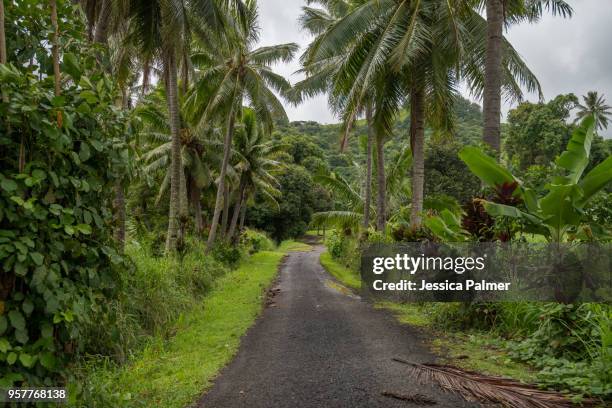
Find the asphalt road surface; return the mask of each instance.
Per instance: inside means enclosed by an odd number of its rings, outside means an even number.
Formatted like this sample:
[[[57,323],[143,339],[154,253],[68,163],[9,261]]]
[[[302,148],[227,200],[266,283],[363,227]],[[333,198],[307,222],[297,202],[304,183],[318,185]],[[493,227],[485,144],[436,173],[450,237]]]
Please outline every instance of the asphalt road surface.
[[[383,396],[384,392],[405,395],[421,394],[436,402],[435,407],[464,407],[477,406],[447,392],[432,384],[420,384],[410,376],[408,366],[395,362],[392,357],[420,363],[435,361],[435,357],[428,352],[419,333],[411,327],[399,324],[385,311],[377,310],[357,297],[339,289],[319,263],[319,256],[323,248],[317,245],[314,251],[291,253],[284,261],[276,287],[276,294],[257,322],[243,338],[239,352],[231,363],[221,371],[212,388],[202,397],[196,406],[209,408],[244,407],[252,408],[391,407],[415,407],[424,405]]]

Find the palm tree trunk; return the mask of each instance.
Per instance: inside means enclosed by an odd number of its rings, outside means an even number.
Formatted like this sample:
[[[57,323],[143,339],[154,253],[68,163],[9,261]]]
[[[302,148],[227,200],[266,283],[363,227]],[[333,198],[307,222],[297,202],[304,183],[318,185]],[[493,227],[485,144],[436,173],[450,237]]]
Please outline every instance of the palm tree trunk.
[[[5,28],[4,19],[5,21],[4,3],[2,0],[0,3],[0,64],[7,64],[7,50],[6,45]]]
[[[59,51],[59,31],[57,11],[57,5],[56,0],[50,0],[51,16],[51,20],[52,26],[54,31],[52,39],[52,55],[54,76],[55,94],[57,97],[61,92],[60,85],[61,77],[60,79]]]
[[[103,44],[106,43],[108,36],[108,30],[110,21],[111,13],[111,0],[104,0],[101,5],[100,13],[96,22],[94,37],[94,42]]]
[[[385,175],[384,152],[384,136],[381,134],[376,134],[377,172],[377,220],[376,227],[378,231],[384,231],[386,222],[386,182]]]
[[[126,218],[125,203],[125,199],[124,188],[122,182],[118,179],[115,183],[115,197],[114,201],[115,213],[115,229],[114,238],[117,243],[119,251],[123,254],[125,243],[125,237],[126,231],[125,224]]]
[[[187,182],[185,174],[185,169],[181,167],[180,174],[179,197],[180,204],[179,205],[179,228],[178,243],[179,247],[183,245],[188,221],[189,219],[189,206],[188,199]]]
[[[229,229],[227,236],[228,240],[232,240],[236,231],[237,223],[238,225],[238,220],[244,200],[245,192],[245,183],[243,179],[241,179],[238,191],[237,199],[235,204]]]
[[[412,195],[411,218],[411,224],[412,228],[420,228],[422,221],[421,216],[423,209],[424,187],[424,119],[425,111],[423,90],[418,88],[411,89],[411,96],[410,100],[411,104],[411,115],[410,138],[413,159],[412,170]]]
[[[369,103],[366,108],[366,115],[368,130],[367,137],[366,160],[366,172],[364,194],[364,211],[363,226],[365,230],[369,227],[370,219],[371,192],[372,178],[372,147],[374,135],[373,134],[372,107]]]
[[[194,212],[196,234],[199,238],[204,230],[202,213],[200,195],[201,197],[201,189],[197,187],[195,180],[192,178],[191,180],[190,197],[191,204]]]
[[[247,206],[246,204],[247,200],[247,196],[246,191],[244,197],[243,201],[244,201],[241,207],[240,216],[240,220],[239,227],[238,231],[242,231],[244,229],[246,214]]]
[[[171,52],[167,54],[165,63],[166,93],[169,115],[172,141],[171,148],[171,167],[170,198],[168,227],[166,243],[166,253],[170,253],[176,251],[179,228],[180,195],[181,169],[182,171],[181,156],[180,125],[178,109],[178,96],[176,64],[175,55]]]
[[[499,153],[500,148],[501,118],[501,91],[502,69],[503,41],[503,31],[504,19],[503,0],[486,0],[487,32],[487,40],[483,105],[484,117],[483,141],[494,149]]]
[[[216,238],[220,215],[222,209],[225,187],[225,181],[231,150],[235,119],[234,112],[234,107],[233,104],[229,111],[228,122],[224,143],[224,152],[216,198],[215,207],[207,244],[207,251],[211,250]]]
[[[221,225],[220,232],[221,237],[225,239],[227,231],[229,219],[230,199],[230,192],[229,183],[225,183],[223,198],[223,208]]]

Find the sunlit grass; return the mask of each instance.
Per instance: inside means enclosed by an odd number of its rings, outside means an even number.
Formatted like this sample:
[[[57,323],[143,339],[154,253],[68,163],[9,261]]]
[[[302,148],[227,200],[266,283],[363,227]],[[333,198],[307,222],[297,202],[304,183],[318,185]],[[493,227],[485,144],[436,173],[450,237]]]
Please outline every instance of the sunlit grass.
[[[278,246],[278,251],[283,252],[293,252],[310,251],[312,250],[312,246],[308,245],[308,244],[292,240],[286,240],[288,241],[284,241]]]
[[[279,263],[285,254],[286,249],[270,252],[260,252],[248,259],[242,266],[219,279],[201,304],[184,315],[177,324],[176,333],[167,343],[160,339],[155,339],[144,352],[122,368],[113,373],[97,373],[112,383],[111,388],[115,391],[129,397],[129,401],[125,401],[121,406],[174,407],[183,407],[195,401],[211,385],[211,381],[220,369],[226,365],[238,350],[241,338],[261,311],[266,289],[276,275]],[[293,248],[291,244],[283,244],[280,248]]]
[[[359,274],[334,261],[329,253],[326,251],[321,254],[320,259],[320,263],[326,270],[329,273],[345,285],[353,289],[360,289],[361,285]]]

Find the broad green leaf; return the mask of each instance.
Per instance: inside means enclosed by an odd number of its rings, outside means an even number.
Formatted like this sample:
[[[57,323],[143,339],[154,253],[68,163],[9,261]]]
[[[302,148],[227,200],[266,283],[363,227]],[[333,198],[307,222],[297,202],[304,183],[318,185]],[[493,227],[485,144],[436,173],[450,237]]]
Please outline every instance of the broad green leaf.
[[[593,116],[588,116],[583,121],[580,126],[575,129],[565,151],[560,156],[556,161],[557,165],[571,172],[568,178],[570,183],[574,184],[578,182],[589,162],[591,146],[595,133],[595,121]]]
[[[74,54],[70,53],[64,53],[63,59],[62,70],[71,76],[74,80],[78,82],[81,78],[82,72],[78,59]]]
[[[38,252],[33,252],[29,254],[31,255],[30,256],[34,262],[37,266],[41,266],[42,265],[44,260],[44,256]]]
[[[0,183],[0,187],[4,190],[8,192],[12,192],[16,190],[18,186],[16,182],[10,179],[9,179],[4,178]]]
[[[31,300],[27,299],[22,303],[22,309],[25,313],[25,314],[29,316],[32,312],[34,308],[34,306]]]
[[[17,358],[17,354],[14,352],[10,352],[7,357],[7,362],[9,365],[13,365],[16,362]]]
[[[33,366],[36,360],[36,358],[27,353],[26,353],[21,352],[19,356],[19,360],[24,367],[28,368]]]
[[[549,193],[540,200],[540,204],[545,224],[549,225],[557,231],[557,235],[554,239],[560,239],[564,229],[570,226],[578,225],[582,218],[581,212],[576,208],[575,204],[581,197],[580,189],[575,185],[549,185]]]
[[[522,219],[530,222],[536,225],[541,225],[542,221],[537,217],[533,215],[526,213],[515,207],[491,202],[482,200],[485,209],[490,215],[495,216],[503,216],[518,219]]]
[[[76,227],[78,231],[86,235],[88,235],[92,233],[92,229],[90,225],[84,224],[78,224]]]
[[[55,368],[56,364],[56,358],[53,353],[49,352],[44,352],[39,355],[40,361],[43,367],[47,368],[48,370],[52,370]]]
[[[581,209],[591,198],[594,195],[602,189],[609,183],[612,181],[612,156],[610,156],[584,176],[579,185],[582,189],[583,195],[578,204]]]
[[[13,327],[18,330],[25,330],[25,320],[22,314],[17,310],[11,310],[8,314],[9,319]]]
[[[15,339],[21,343],[25,345],[28,341],[29,340],[28,333],[26,330],[15,330]]]
[[[462,161],[466,163],[471,172],[479,178],[486,184],[491,187],[499,186],[505,183],[511,183],[517,181],[513,175],[507,170],[498,164],[494,159],[487,155],[479,148],[472,146],[466,146],[459,152],[459,156]]]
[[[7,339],[5,337],[1,337],[0,340],[0,353],[5,353],[9,350],[11,349],[11,345]]]
[[[86,141],[82,141],[80,147],[79,156],[82,162],[84,162],[88,160],[91,156],[91,152],[89,146]]]

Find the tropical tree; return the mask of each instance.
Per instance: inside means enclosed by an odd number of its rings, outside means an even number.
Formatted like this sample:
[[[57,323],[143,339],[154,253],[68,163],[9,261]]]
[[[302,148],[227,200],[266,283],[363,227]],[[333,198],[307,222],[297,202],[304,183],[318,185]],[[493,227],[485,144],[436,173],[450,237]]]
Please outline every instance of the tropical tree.
[[[610,116],[612,116],[611,106],[607,105],[604,95],[600,95],[595,91],[589,91],[583,98],[584,104],[577,104],[578,109],[576,122],[583,120],[586,117],[591,115],[595,117],[596,125],[597,129],[607,129]]]
[[[176,250],[179,228],[181,169],[180,118],[179,114],[178,85],[177,72],[180,62],[189,58],[189,48],[191,44],[191,27],[198,27],[201,31],[211,27],[217,30],[226,30],[231,15],[241,22],[242,1],[237,0],[202,0],[198,1],[178,0],[163,1],[159,0],[122,0],[126,3],[121,8],[129,22],[129,33],[127,37],[135,46],[146,61],[157,59],[163,68],[162,81],[165,85],[172,141],[170,189],[170,200],[166,246],[166,253]]]
[[[183,237],[188,215],[188,206],[192,209],[195,221],[195,230],[197,235],[203,234],[204,226],[201,205],[201,194],[203,189],[213,184],[215,168],[220,161],[222,147],[218,128],[200,129],[186,122],[185,115],[180,113],[181,159],[181,184],[179,190],[179,218],[180,222],[179,237]],[[145,126],[141,134],[144,144],[143,148],[144,152],[140,158],[145,165],[143,169],[144,175],[152,177],[161,172],[162,179],[155,202],[157,206],[167,193],[170,187],[171,172],[167,169],[171,161],[172,147],[171,131],[169,125],[167,109],[163,109],[161,102],[165,99],[164,91],[160,89],[147,96],[146,102],[136,109],[135,114],[144,121]]]
[[[326,66],[335,65],[333,95],[339,100],[345,118],[355,117],[366,97],[372,97],[376,108],[373,121],[378,133],[389,134],[397,112],[407,100],[410,104],[410,136],[413,157],[412,182],[412,224],[415,229],[420,226],[423,203],[424,165],[423,155],[425,122],[441,133],[450,133],[453,127],[453,106],[459,79],[464,79],[475,94],[481,93],[484,86],[482,81],[486,40],[486,22],[473,8],[471,0],[452,2],[434,0],[417,2],[385,0],[365,1],[329,27],[310,46],[305,60],[310,67],[320,63]],[[529,90],[540,90],[537,81],[510,45],[506,43],[507,52],[503,82],[505,89],[518,100],[523,96],[519,84],[525,84]]]
[[[286,112],[273,90],[285,96],[291,86],[287,80],[272,70],[271,66],[278,62],[287,62],[291,60],[298,48],[298,44],[290,43],[254,48],[258,40],[259,30],[257,23],[258,16],[256,0],[245,4],[245,24],[237,28],[234,33],[218,38],[214,45],[209,43],[209,48],[194,56],[194,60],[202,64],[196,72],[197,79],[188,101],[192,115],[199,118],[199,126],[208,126],[213,118],[221,116],[225,118],[224,154],[220,170],[216,201],[208,239],[207,248],[211,248],[216,239],[221,213],[224,206],[224,197],[227,169],[230,162],[230,156],[235,127],[236,117],[241,114],[243,101],[247,101],[266,132],[270,134],[275,120],[287,120]],[[197,33],[206,37],[212,33]]]
[[[279,170],[281,164],[274,158],[285,146],[281,144],[266,141],[266,133],[262,125],[257,122],[257,118],[253,109],[244,109],[240,125],[236,132],[234,142],[234,150],[235,162],[231,165],[238,176],[239,183],[235,191],[235,201],[230,224],[225,237],[229,240],[234,239],[237,229],[239,216],[249,197],[256,193],[268,198],[269,202],[278,207],[277,199],[280,194],[278,181],[273,173]]]
[[[384,141],[384,135],[376,135],[374,128],[373,116],[374,106],[371,101],[365,101],[364,108],[367,129],[366,148],[366,168],[363,191],[364,207],[362,227],[368,228],[370,221],[370,209],[372,178],[372,159],[374,139],[377,143],[377,185],[378,189],[377,200],[377,210],[380,215],[377,219],[377,230],[384,230],[385,220],[385,205],[386,201],[385,192],[384,153],[383,149]],[[306,79],[297,83],[294,88],[293,95],[294,102],[302,102],[304,96],[310,97],[323,92],[329,92],[329,105],[337,112],[342,114],[341,98],[332,91],[334,80],[339,73],[340,65],[336,64],[339,60],[338,58],[331,58],[322,63],[306,64],[308,52],[307,50],[302,58],[304,65],[301,71],[307,75]],[[318,4],[322,7],[316,8],[306,6],[302,8],[303,12],[300,18],[302,28],[308,31],[313,36],[320,36],[335,23],[361,2],[356,1],[334,0],[311,0],[308,4]],[[342,135],[341,150],[347,149],[348,137],[355,117],[345,117]],[[317,42],[316,38],[313,43]]]
[[[486,47],[486,56],[484,78],[483,109],[484,116],[483,141],[497,151],[500,151],[501,119],[501,106],[502,88],[504,73],[504,61],[507,57],[508,50],[504,38],[503,31],[505,26],[526,20],[530,22],[537,21],[543,14],[545,10],[549,11],[554,15],[560,15],[564,17],[571,17],[573,10],[564,0],[480,0],[479,7],[485,6],[487,22]]]

